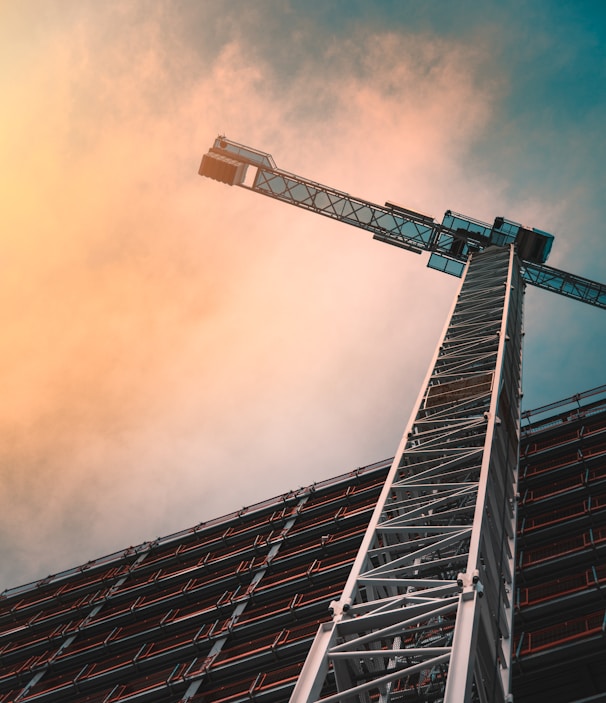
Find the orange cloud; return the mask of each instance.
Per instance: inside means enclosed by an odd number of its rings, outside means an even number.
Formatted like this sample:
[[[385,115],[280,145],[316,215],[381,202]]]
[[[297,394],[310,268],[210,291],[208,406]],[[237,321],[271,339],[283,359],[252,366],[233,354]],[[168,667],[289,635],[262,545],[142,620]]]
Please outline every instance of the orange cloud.
[[[3,83],[15,110],[6,118],[2,148],[3,232],[0,314],[3,321],[0,382],[6,401],[0,409],[0,430],[5,438],[1,532],[8,557],[3,560],[2,583],[11,585],[220,514],[275,493],[384,457],[395,448],[457,283],[423,269],[420,259],[372,242],[368,235],[250,194],[198,178],[198,161],[218,132],[273,152],[280,166],[371,198],[400,200],[440,216],[456,194],[472,206],[481,200],[473,188],[499,188],[467,178],[466,188],[455,184],[466,168],[461,156],[489,119],[496,88],[480,79],[488,48],[389,33],[334,40],[321,54],[310,54],[290,81],[237,34],[217,51],[197,52],[180,38],[181,25],[158,8],[141,17],[133,4],[104,10],[90,4],[73,17],[55,16]]]

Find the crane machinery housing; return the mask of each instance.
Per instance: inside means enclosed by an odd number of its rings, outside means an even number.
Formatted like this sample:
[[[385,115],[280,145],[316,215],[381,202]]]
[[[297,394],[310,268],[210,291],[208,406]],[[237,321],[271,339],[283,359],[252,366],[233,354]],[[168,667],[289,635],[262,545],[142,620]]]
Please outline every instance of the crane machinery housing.
[[[520,418],[523,301],[525,283],[606,309],[606,285],[546,265],[554,236],[498,216],[491,225],[448,210],[439,224],[430,216],[390,202],[379,205],[277,168],[271,155],[219,136],[201,162],[199,174],[230,185],[236,185],[369,231],[376,239],[416,253],[430,252],[428,266],[462,279],[453,307],[341,596],[331,604],[332,618],[320,626],[291,698],[291,703],[388,702],[406,701],[413,688],[418,701],[501,703],[511,701],[512,632]],[[256,168],[251,186],[247,184],[247,168]]]

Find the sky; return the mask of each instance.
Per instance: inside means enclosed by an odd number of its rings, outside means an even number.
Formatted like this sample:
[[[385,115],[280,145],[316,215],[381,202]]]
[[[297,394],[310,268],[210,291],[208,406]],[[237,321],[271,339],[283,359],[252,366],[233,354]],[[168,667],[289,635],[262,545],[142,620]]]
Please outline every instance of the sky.
[[[378,203],[392,200],[440,219],[447,208],[489,222],[499,215],[556,234],[550,265],[606,282],[605,190],[606,182],[606,7],[601,1],[491,0],[373,0],[119,0],[0,0],[0,163],[0,321],[0,591],[173,532],[387,457],[395,452],[453,301],[459,280],[425,268],[426,258],[373,241],[369,233],[196,175],[201,158],[218,134],[271,153],[279,167]],[[606,383],[603,355],[606,333],[605,312],[529,287],[525,312],[524,408],[532,408]]]

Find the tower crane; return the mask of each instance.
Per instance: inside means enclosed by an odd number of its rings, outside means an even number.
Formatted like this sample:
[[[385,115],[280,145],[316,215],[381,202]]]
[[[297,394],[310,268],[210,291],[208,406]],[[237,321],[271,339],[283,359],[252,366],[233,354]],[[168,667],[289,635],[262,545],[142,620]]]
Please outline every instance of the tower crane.
[[[430,216],[391,202],[379,205],[277,168],[271,155],[219,136],[202,160],[199,174],[230,185],[236,185],[372,232],[374,238],[415,253],[430,252],[428,266],[462,279],[446,324],[341,597],[330,604],[330,619],[320,625],[289,702],[294,703],[403,703],[413,701],[452,703],[506,703],[511,700],[511,673],[514,577],[520,414],[523,295],[526,283],[605,309],[606,285],[547,266],[554,236],[498,216],[491,225],[448,210],[439,224]],[[252,179],[246,178],[249,166],[256,170]]]

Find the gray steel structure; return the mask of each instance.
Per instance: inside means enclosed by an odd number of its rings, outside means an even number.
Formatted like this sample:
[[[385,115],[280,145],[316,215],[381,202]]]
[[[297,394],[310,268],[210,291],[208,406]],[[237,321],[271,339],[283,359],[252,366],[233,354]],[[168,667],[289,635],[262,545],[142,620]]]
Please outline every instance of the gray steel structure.
[[[505,701],[510,692],[513,571],[518,456],[523,284],[513,246],[506,248],[492,247],[472,256],[427,380],[396,455],[341,599],[333,604],[334,620],[321,626],[291,699],[292,703],[355,701],[394,700],[415,682],[419,700],[455,702],[474,699],[486,703]],[[331,669],[339,692],[325,697],[321,693]]]

